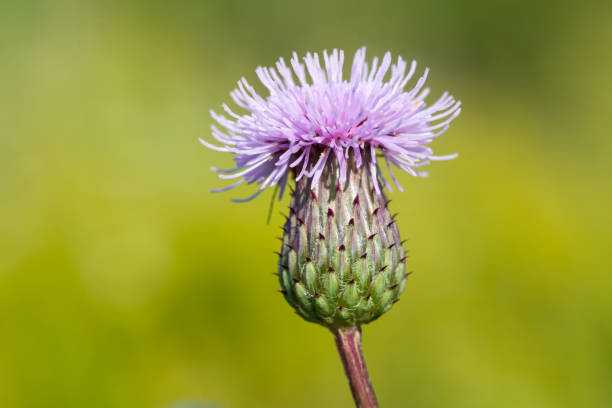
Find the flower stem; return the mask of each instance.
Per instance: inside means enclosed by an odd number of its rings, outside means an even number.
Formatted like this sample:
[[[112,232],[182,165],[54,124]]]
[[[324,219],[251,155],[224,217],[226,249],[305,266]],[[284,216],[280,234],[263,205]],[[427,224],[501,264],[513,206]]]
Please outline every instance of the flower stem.
[[[369,376],[363,355],[361,337],[361,327],[354,327],[342,328],[331,330],[334,334],[337,348],[340,355],[356,406],[358,408],[379,408]]]

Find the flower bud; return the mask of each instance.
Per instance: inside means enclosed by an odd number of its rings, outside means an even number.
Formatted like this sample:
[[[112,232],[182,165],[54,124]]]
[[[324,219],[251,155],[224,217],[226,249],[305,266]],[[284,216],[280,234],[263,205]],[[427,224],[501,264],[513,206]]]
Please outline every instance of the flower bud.
[[[400,240],[398,228],[388,208],[388,202],[382,192],[377,192],[368,172],[362,167],[358,168],[349,160],[345,183],[341,183],[339,167],[328,163],[319,180],[303,179],[297,182],[291,199],[289,216],[285,224],[279,263],[279,281],[286,300],[305,320],[315,322],[330,328],[357,326],[373,321],[391,308],[405,288],[405,251]]]

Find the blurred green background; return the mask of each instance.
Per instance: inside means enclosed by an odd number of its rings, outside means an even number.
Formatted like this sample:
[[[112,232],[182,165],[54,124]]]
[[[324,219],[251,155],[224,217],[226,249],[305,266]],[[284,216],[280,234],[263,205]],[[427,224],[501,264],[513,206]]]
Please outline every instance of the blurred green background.
[[[184,400],[233,407],[351,407],[352,400],[329,332],[299,319],[276,291],[276,238],[286,201],[277,205],[270,225],[265,224],[271,193],[245,205],[229,203],[230,198],[247,196],[251,189],[214,195],[207,190],[225,185],[208,170],[211,165],[230,166],[230,157],[201,147],[196,138],[210,136],[208,110],[231,100],[228,94],[242,75],[255,84],[255,66],[274,64],[276,57],[340,47],[350,55],[366,44],[370,58],[387,50],[431,68],[432,98],[447,89],[463,101],[465,110],[448,133],[432,145],[438,154],[461,153],[457,160],[429,165],[430,179],[400,178],[407,192],[390,194],[411,254],[408,267],[415,272],[400,303],[388,315],[364,329],[364,350],[383,407],[551,407],[612,407],[612,215],[612,143],[611,139],[612,7],[611,2],[438,0],[416,3],[401,1],[290,2],[279,0],[241,1],[0,1],[0,407],[165,407]]]

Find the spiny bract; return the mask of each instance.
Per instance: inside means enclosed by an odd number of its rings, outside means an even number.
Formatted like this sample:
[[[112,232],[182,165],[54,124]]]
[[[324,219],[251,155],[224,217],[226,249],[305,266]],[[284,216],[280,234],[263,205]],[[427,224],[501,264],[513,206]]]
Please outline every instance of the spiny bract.
[[[366,172],[353,168],[344,184],[339,183],[337,166],[330,166],[325,170],[316,187],[312,189],[308,182],[299,181],[293,194],[287,219],[283,228],[284,232],[279,262],[279,279],[285,298],[304,319],[330,327],[355,326],[371,322],[390,309],[406,286],[405,253],[396,223],[388,208],[389,203],[382,194],[376,192]]]

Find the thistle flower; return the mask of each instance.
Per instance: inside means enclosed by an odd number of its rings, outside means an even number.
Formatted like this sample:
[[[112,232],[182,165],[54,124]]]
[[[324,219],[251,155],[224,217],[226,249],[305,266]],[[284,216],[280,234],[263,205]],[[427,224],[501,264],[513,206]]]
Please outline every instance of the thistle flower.
[[[307,53],[302,63],[295,52],[288,66],[281,57],[274,68],[257,68],[256,73],[270,94],[262,98],[243,77],[231,95],[235,103],[248,112],[240,116],[224,103],[223,108],[228,116],[211,112],[212,117],[224,130],[212,125],[212,136],[223,145],[218,146],[201,139],[201,143],[212,149],[233,154],[236,167],[228,170],[213,169],[224,179],[236,179],[235,183],[214,192],[230,190],[244,182],[259,186],[254,194],[237,202],[249,201],[270,186],[278,186],[280,200],[289,180],[295,182],[279,254],[278,271],[281,290],[287,301],[302,318],[333,330],[357,406],[377,406],[360,349],[360,326],[378,318],[396,303],[406,284],[405,253],[397,226],[383,190],[393,190],[380,168],[383,161],[393,184],[403,191],[393,172],[394,166],[414,176],[425,176],[418,169],[433,160],[452,159],[455,155],[435,156],[428,144],[448,129],[450,122],[461,112],[460,103],[446,92],[429,106],[424,101],[430,90],[424,87],[428,68],[409,91],[404,90],[416,70],[416,61],[408,65],[400,56],[394,65],[390,54],[366,62],[365,47],[355,53],[349,79],[343,79],[344,51],[323,52],[324,67],[316,54]]]

